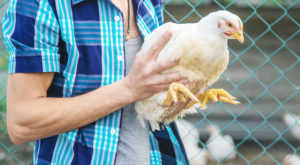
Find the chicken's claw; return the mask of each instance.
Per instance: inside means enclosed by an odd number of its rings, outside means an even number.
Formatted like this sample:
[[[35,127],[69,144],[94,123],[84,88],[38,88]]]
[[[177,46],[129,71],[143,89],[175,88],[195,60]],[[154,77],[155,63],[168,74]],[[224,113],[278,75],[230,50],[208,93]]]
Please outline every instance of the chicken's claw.
[[[182,84],[175,82],[174,82],[170,84],[167,94],[167,98],[165,99],[163,104],[166,106],[167,106],[171,105],[172,101],[175,103],[179,102],[178,101],[178,97],[182,102],[186,102],[184,95],[188,96],[192,100],[198,102],[200,102],[196,96],[187,88]],[[182,92],[183,95],[181,95]],[[180,91],[181,93],[179,93]]]
[[[240,103],[241,102],[236,101],[236,98],[231,95],[226,91],[223,89],[210,89],[208,90],[202,94],[201,93],[198,97],[198,99],[202,101],[200,108],[202,109],[205,108],[208,101],[216,102],[219,101],[225,102],[236,105]]]

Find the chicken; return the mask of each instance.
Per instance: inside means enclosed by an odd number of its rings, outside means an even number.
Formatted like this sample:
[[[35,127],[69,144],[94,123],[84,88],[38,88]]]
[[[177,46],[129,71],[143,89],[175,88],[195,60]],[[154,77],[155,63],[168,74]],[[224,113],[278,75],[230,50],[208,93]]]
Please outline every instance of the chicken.
[[[290,113],[285,113],[283,116],[283,120],[286,125],[290,130],[291,134],[295,139],[300,140],[300,116],[295,115]]]
[[[235,144],[231,136],[229,135],[222,135],[221,131],[220,133],[220,128],[214,125],[211,125],[207,126],[207,131],[210,135],[210,136],[206,143],[206,147],[209,153],[211,158],[218,161],[225,160],[230,160],[235,158],[236,157],[236,153],[234,149]]]
[[[200,133],[199,132],[196,127],[195,128],[192,124],[185,120],[180,119],[176,121],[176,124],[178,128],[179,134],[181,138],[184,145],[189,162],[192,165],[206,165],[209,156],[206,150],[202,149],[198,146],[199,142],[198,143]]]
[[[288,154],[290,155],[285,156],[283,163],[283,165],[300,165],[300,157],[296,155]]]
[[[237,16],[227,11],[218,11],[209,14],[196,23],[184,24],[167,23],[155,30],[146,38],[140,52],[146,52],[153,44],[163,32],[168,31],[172,32],[172,37],[157,57],[157,61],[162,61],[167,59],[172,60],[180,59],[179,65],[165,71],[163,73],[178,71],[180,74],[188,79],[190,83],[186,86],[180,83],[174,82],[169,86],[169,90],[157,93],[147,99],[137,102],[135,107],[142,125],[145,118],[149,120],[152,130],[160,130],[159,123],[169,123],[177,119],[178,116],[184,116],[185,110],[190,108],[193,104],[201,102],[201,108],[205,108],[207,101],[217,102],[218,101],[227,102],[235,105],[239,103],[234,97],[222,89],[206,89],[218,80],[220,76],[227,67],[229,59],[229,53],[227,43],[227,39],[236,39],[243,44],[244,39],[243,34],[243,25],[241,19]]]

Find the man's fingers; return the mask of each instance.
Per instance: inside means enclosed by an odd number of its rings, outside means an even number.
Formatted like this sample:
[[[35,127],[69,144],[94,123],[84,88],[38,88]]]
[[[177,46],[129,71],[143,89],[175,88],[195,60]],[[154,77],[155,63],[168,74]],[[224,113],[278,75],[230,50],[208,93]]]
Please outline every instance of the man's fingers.
[[[163,83],[170,84],[170,83],[179,81],[185,78],[183,77],[178,73],[180,72],[172,72],[170,73],[162,73],[161,76],[160,80],[162,84]]]
[[[159,54],[160,52],[164,47],[170,39],[172,35],[171,32],[167,31],[165,31],[159,38],[150,48],[147,53],[146,51],[145,53],[147,54],[145,54],[146,60],[154,59],[155,60]]]
[[[157,92],[164,91],[168,90],[171,83],[175,81],[173,81],[168,83],[155,86],[155,91]],[[189,82],[190,81],[186,78],[182,78],[178,81],[175,82],[181,83],[185,85],[187,85]]]
[[[159,92],[168,90],[169,86],[168,84],[162,84],[164,85],[159,85],[155,86],[155,91],[156,93]]]
[[[183,77],[178,73],[180,72],[172,72],[170,73],[164,73],[157,75],[153,76],[151,80],[151,83],[149,84],[153,85],[168,84],[168,85],[172,83],[173,82],[175,82],[180,81],[184,79],[184,77]]]
[[[177,59],[175,60],[169,61],[171,60],[158,61],[154,62],[153,66],[151,66],[152,68],[153,73],[158,73],[162,72],[167,69],[171,68],[179,64],[180,60],[181,59]]]
[[[188,85],[189,81],[187,78],[184,78],[176,82],[183,84],[184,85]]]

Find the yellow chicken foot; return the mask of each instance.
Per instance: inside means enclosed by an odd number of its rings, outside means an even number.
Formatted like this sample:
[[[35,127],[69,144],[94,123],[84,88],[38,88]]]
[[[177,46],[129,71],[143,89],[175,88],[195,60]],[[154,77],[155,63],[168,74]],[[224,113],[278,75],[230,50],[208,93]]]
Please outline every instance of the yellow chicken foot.
[[[206,105],[208,101],[216,102],[219,101],[225,102],[236,105],[240,103],[241,102],[236,101],[236,98],[232,96],[226,91],[223,89],[210,89],[205,92],[203,93],[205,94],[200,94],[198,97],[198,99],[202,101],[200,108],[202,109],[205,108]]]
[[[185,95],[189,97],[194,101],[199,102],[198,98],[191,92],[190,92],[188,88],[187,88],[182,84],[175,82],[174,82],[170,84],[167,94],[167,98],[165,99],[163,104],[166,106],[171,105],[171,104],[173,100],[176,104],[178,101],[178,96],[181,101],[186,102],[186,98],[185,100],[184,95]],[[181,95],[182,92],[183,95]],[[179,93],[180,91],[181,93]]]
[[[189,104],[184,107],[184,109],[188,109],[192,107],[194,104],[199,103],[195,101],[191,101]]]

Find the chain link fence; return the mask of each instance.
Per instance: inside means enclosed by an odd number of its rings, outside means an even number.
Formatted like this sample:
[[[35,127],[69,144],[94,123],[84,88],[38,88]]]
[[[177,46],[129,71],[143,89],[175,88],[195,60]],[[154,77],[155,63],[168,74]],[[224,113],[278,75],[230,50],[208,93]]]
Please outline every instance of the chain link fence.
[[[294,122],[300,114],[300,97],[299,93],[300,81],[300,0],[197,0],[170,0],[165,2],[165,23],[170,21],[180,23],[195,22],[210,12],[222,9],[232,11],[242,18],[244,25],[245,44],[241,45],[233,41],[229,41],[229,49],[231,54],[228,68],[214,87],[223,88],[233,94],[242,103],[237,106],[219,103],[210,103],[207,110],[201,111],[196,115],[185,117],[189,122],[193,124],[191,128],[186,126],[186,134],[182,136],[184,140],[190,138],[194,139],[201,148],[208,149],[213,140],[208,140],[207,125],[220,126],[219,134],[226,134],[231,136],[234,140],[231,144],[234,150],[223,158],[219,159],[211,152],[210,161],[206,161],[202,164],[232,164],[236,165],[249,164],[253,165],[272,164],[283,164],[284,157],[288,154],[299,154],[300,135],[297,135],[297,126],[300,134],[300,124]],[[21,146],[13,145],[9,139],[6,128],[6,91],[8,60],[9,56],[3,42],[1,29],[0,36],[0,164],[32,164],[32,156],[33,144],[29,143]],[[10,0],[0,0],[0,12],[1,28],[3,16]],[[194,152],[190,158],[195,161],[200,153]],[[227,160],[233,152],[237,156],[231,160]],[[292,117],[285,123],[284,116]],[[220,145],[219,150],[227,150]]]

